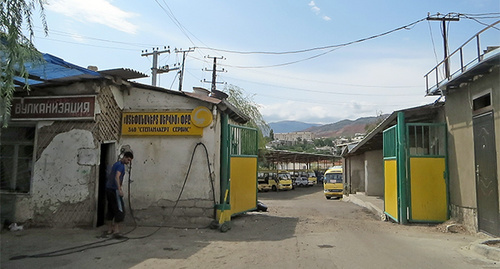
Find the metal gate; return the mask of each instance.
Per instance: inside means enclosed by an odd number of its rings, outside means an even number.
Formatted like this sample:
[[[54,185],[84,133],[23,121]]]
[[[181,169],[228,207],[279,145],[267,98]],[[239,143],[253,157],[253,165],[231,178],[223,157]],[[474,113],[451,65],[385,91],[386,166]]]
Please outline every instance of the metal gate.
[[[398,199],[399,201],[398,182],[397,157],[397,134],[396,125],[383,132],[383,146],[384,168],[384,176],[385,180],[384,191],[384,210],[385,214],[394,220],[398,222],[399,220],[399,213],[398,215],[399,208]]]
[[[499,202],[498,189],[497,166],[496,146],[493,113],[490,112],[473,118],[474,148],[476,175],[477,208],[478,212],[478,224],[479,230],[493,235],[500,236],[500,218],[498,200]]]
[[[230,213],[233,215],[256,209],[257,201],[257,168],[258,140],[257,129],[241,126],[229,125],[229,136],[230,134],[229,150],[230,154],[229,163],[230,176],[229,189]]]
[[[449,218],[448,203],[448,181],[446,163],[446,125],[437,123],[420,123],[412,124],[410,123],[406,125],[407,129],[407,153],[409,189],[408,195],[409,219],[412,222],[444,222]]]
[[[404,113],[399,111],[397,124],[385,130],[383,134],[384,175],[385,179],[384,194],[385,214],[394,220],[403,224],[409,222],[443,222],[449,218],[448,201],[448,186],[446,144],[446,125],[442,123],[405,123]]]

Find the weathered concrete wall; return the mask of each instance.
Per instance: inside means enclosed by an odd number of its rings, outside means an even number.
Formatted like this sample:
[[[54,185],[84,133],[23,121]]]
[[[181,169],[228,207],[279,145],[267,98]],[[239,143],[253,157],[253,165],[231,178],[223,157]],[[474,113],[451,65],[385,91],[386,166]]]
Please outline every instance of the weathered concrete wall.
[[[18,222],[31,222],[35,225],[50,226],[81,226],[92,225],[94,214],[94,203],[93,199],[95,179],[95,170],[98,160],[98,151],[94,142],[92,132],[77,129],[56,135],[42,153],[40,158],[34,164],[31,194],[21,195],[15,195],[15,209],[14,220]],[[51,126],[44,126],[45,129]]]
[[[99,143],[103,141],[118,141],[121,112],[116,103],[114,94],[123,99],[121,93],[116,86],[110,85],[103,82],[79,82],[73,84],[50,88],[33,92],[33,95],[65,96],[69,94],[97,94],[96,111],[96,121],[76,121],[60,120],[31,122],[37,126],[34,154],[34,160],[32,171],[31,189],[29,193],[25,194],[14,193],[2,194],[1,200],[2,206],[2,219],[7,218],[11,221],[23,223],[28,222],[33,225],[59,227],[92,226],[96,217],[97,185],[99,174]]]
[[[364,153],[365,159],[365,191],[366,195],[380,196],[384,196],[384,187],[385,181],[384,177],[384,173],[383,150],[378,150],[376,151],[369,151]]]
[[[451,214],[452,218],[458,222],[462,223],[468,230],[474,232],[478,232],[477,212],[477,208],[471,208],[461,207],[454,204],[450,205],[451,210]]]
[[[214,197],[219,200],[220,148],[220,115],[216,114],[211,125],[205,128],[202,137],[198,136],[123,136],[119,145],[129,145],[134,153],[130,192],[132,208],[137,222],[143,225],[207,225],[214,217]],[[207,103],[181,96],[137,89],[132,89],[130,93],[123,96],[124,111],[168,111],[191,110],[199,106],[207,106]],[[203,146],[195,146],[201,142],[208,148],[208,158]],[[177,200],[179,200],[174,211],[173,208]],[[212,179],[214,190],[212,190]]]
[[[347,165],[347,170],[344,164],[344,170],[345,178],[346,176],[351,184],[350,188],[351,193],[360,192],[365,192],[365,177],[364,158],[364,154],[359,155],[350,157],[345,161],[349,163]]]
[[[448,127],[448,151],[449,157],[448,161],[449,169],[450,202],[451,206],[458,209],[452,211],[452,217],[462,219],[466,223],[473,225],[477,228],[477,215],[469,213],[459,213],[462,211],[476,211],[477,209],[474,158],[474,146],[472,112],[472,99],[474,95],[484,92],[486,90],[491,89],[492,94],[492,98],[491,102],[494,110],[494,121],[496,136],[498,138],[500,134],[500,74],[497,66],[492,73],[476,78],[473,82],[458,89],[459,90],[449,92],[446,96],[446,119]],[[500,178],[498,174],[500,171],[500,158],[497,158],[497,179]],[[500,139],[496,139],[496,151],[500,153]]]

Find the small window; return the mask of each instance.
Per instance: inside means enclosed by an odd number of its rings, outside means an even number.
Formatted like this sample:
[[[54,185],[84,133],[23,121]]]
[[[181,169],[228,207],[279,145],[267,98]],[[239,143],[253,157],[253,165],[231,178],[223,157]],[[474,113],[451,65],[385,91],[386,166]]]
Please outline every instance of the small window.
[[[486,110],[491,108],[491,93],[487,93],[487,94],[482,95],[473,99],[473,112],[476,113],[484,112]]]
[[[0,189],[4,191],[20,193],[27,193],[30,191],[32,171],[34,147],[35,127],[28,127],[10,126],[7,128],[2,130],[1,134],[0,153]]]

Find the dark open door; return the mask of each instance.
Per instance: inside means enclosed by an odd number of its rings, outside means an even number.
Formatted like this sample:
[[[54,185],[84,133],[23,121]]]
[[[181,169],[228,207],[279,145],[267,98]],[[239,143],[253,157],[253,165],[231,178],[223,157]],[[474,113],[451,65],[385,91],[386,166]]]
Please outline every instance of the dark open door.
[[[106,203],[105,190],[106,183],[107,177],[109,171],[108,171],[116,160],[115,153],[115,143],[101,143],[100,161],[99,172],[98,184],[97,207],[97,214],[96,227],[98,227],[105,224]]]
[[[473,119],[474,147],[475,160],[476,178],[477,208],[478,212],[478,222],[479,230],[499,237],[500,233],[499,201],[498,190],[497,163],[495,134],[493,113],[489,112],[475,117]]]

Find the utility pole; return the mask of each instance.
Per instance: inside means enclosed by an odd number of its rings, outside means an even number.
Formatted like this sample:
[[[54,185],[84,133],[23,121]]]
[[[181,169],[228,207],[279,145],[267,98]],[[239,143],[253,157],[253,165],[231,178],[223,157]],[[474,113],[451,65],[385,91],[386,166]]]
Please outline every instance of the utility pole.
[[[204,58],[209,58],[213,59],[213,66],[212,70],[205,68],[204,71],[211,71],[212,73],[212,81],[208,81],[204,79],[203,82],[210,83],[211,83],[211,87],[212,93],[215,89],[216,91],[216,85],[218,82],[217,83],[216,80],[216,72],[225,72],[225,70],[224,69],[218,70],[216,68],[217,63],[217,59],[226,59],[223,57],[213,57],[207,56]],[[222,82],[219,82],[220,85]]]
[[[142,51],[141,57],[142,56],[148,56],[153,55],[153,62],[151,70],[152,70],[152,86],[156,86],[157,79],[157,75],[163,73],[169,72],[170,71],[177,70],[180,68],[176,68],[170,69],[168,65],[162,67],[158,69],[157,64],[158,66],[158,55],[162,54],[163,53],[170,53],[170,47],[165,47],[164,45],[164,50],[161,51],[157,48],[153,48],[153,52],[147,52],[147,50]]]
[[[188,50],[184,50],[180,49],[180,50],[175,49],[176,54],[177,53],[181,53],[183,54],[183,58],[180,72],[179,79],[179,91],[182,91],[182,86],[184,70],[186,54],[194,51],[194,48],[189,48]]]
[[[459,17],[450,17],[447,15],[442,15],[442,17],[439,16],[442,14],[437,13],[435,17],[432,17],[428,14],[427,20],[440,21],[442,21],[442,27],[443,31],[442,32],[444,44],[444,52],[445,70],[446,78],[450,78],[450,72],[448,54],[448,44],[446,26],[446,22],[449,21],[459,21]]]

